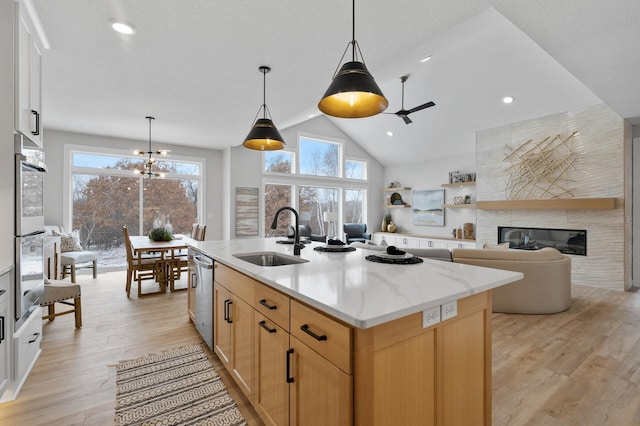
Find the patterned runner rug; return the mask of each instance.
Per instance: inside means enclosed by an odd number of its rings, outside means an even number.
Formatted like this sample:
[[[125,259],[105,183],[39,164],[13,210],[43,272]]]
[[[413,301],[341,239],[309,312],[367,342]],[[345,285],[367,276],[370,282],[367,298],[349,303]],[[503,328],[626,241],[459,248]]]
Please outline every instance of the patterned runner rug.
[[[207,425],[226,426],[245,425],[247,424],[201,346],[196,345],[138,359],[119,362],[117,366],[115,425]]]

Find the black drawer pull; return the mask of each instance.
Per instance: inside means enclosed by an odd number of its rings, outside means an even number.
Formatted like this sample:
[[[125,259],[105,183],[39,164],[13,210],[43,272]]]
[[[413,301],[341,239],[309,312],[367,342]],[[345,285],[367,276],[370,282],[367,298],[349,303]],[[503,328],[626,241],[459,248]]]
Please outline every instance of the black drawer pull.
[[[319,341],[326,341],[328,336],[324,335],[318,335],[314,333],[314,332],[310,330],[308,324],[304,324],[300,326],[301,330],[309,335],[315,339]]]
[[[271,333],[276,333],[277,330],[274,327],[273,329],[269,328],[266,324],[266,321],[260,321],[258,324],[264,329],[268,332]]]
[[[31,341],[30,339],[28,342],[29,344],[34,343],[37,341],[40,335],[40,333],[34,333],[33,336],[34,336]]]
[[[0,344],[4,339],[5,341],[5,318],[4,316],[0,316]]]
[[[258,302],[265,307],[270,310],[276,310],[277,308],[277,306],[275,305],[269,305],[266,301],[266,299],[263,299]]]
[[[294,382],[294,378],[290,376],[290,357],[294,352],[295,351],[291,348],[286,351],[286,382],[288,383],[292,383]]]
[[[31,110],[31,112],[34,116],[35,115],[36,122],[35,124],[36,130],[30,132],[34,135],[39,135],[40,133],[40,114],[39,112],[35,110]]]
[[[224,320],[228,323],[233,323],[233,321],[230,315],[230,308],[232,304],[232,300],[228,299],[224,301]]]

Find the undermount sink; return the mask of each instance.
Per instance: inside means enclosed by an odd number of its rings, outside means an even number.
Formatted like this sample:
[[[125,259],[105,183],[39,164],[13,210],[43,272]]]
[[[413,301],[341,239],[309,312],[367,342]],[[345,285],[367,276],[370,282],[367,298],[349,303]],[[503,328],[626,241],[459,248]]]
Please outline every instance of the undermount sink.
[[[267,251],[268,252],[259,252],[236,254],[232,255],[241,260],[260,266],[278,266],[296,264],[309,262],[308,260],[295,256],[288,255],[280,253]]]

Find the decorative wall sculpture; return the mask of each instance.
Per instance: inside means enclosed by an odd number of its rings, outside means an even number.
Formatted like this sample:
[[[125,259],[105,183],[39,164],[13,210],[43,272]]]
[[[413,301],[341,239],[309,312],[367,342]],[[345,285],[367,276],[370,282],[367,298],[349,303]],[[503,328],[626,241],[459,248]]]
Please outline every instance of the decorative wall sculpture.
[[[537,143],[530,139],[516,148],[507,146],[508,152],[503,159],[510,164],[503,170],[509,175],[505,189],[505,195],[508,200],[527,199],[573,198],[575,189],[574,182],[568,175],[569,170],[573,168],[576,160],[573,149],[573,140],[579,132],[575,131],[565,138],[558,135],[554,137],[548,136]]]

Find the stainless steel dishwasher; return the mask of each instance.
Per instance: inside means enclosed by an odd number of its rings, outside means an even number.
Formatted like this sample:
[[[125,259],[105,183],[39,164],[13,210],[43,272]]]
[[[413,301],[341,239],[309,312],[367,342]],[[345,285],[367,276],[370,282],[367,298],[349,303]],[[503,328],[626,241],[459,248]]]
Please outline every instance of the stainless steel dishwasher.
[[[194,289],[195,303],[195,324],[196,328],[208,346],[213,350],[213,293],[214,271],[214,261],[197,250],[189,249],[192,258],[195,264],[196,274],[191,284]]]

